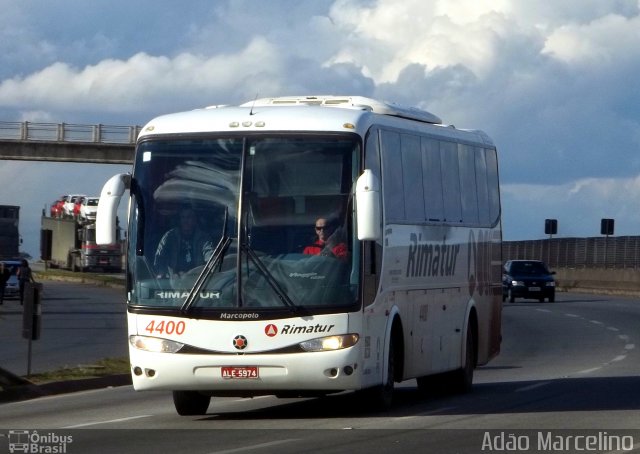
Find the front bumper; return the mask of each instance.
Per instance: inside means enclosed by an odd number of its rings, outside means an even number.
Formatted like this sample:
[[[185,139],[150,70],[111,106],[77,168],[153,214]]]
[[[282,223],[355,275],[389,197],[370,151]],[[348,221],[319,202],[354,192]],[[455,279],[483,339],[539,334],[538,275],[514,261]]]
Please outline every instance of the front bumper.
[[[293,354],[227,355],[210,355],[158,353],[145,352],[130,347],[130,354],[133,386],[137,390],[194,390],[223,395],[256,395],[274,393],[281,391],[328,391],[332,392],[361,389],[361,366],[358,362],[359,352],[357,346],[337,351]],[[222,368],[231,366],[242,367],[258,367],[259,377],[254,379],[231,379],[222,377]]]
[[[98,268],[121,269],[122,267],[122,257],[118,255],[103,255],[95,254],[85,256],[83,266],[89,268]]]
[[[511,296],[516,298],[535,299],[545,298],[549,298],[555,295],[555,286],[549,286],[542,284],[544,285],[523,285],[513,286],[510,288]]]

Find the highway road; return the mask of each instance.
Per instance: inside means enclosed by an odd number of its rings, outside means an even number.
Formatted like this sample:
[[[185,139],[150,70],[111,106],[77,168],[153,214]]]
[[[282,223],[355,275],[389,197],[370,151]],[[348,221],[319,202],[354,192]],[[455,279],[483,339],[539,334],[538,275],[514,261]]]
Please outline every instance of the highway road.
[[[396,403],[390,412],[378,413],[361,409],[356,398],[348,393],[317,399],[278,399],[270,396],[252,399],[213,398],[207,416],[181,417],[175,413],[170,394],[163,392],[136,393],[129,386],[70,394],[0,405],[0,453],[9,439],[9,429],[72,437],[66,452],[95,452],[148,453],[150,449],[194,453],[394,452],[455,453],[503,452],[499,441],[512,441],[529,452],[583,452],[626,452],[640,449],[640,359],[639,351],[640,299],[559,293],[556,303],[520,302],[503,305],[503,348],[500,356],[477,371],[473,393],[457,396],[419,395],[412,380],[398,386]],[[582,449],[589,439],[598,450]]]
[[[78,365],[86,365],[103,358],[124,357],[128,355],[126,317],[125,295],[123,288],[110,288],[70,282],[43,281],[42,312],[40,339],[32,342],[31,372],[36,373],[64,367],[74,367]],[[22,337],[23,320],[22,309],[18,299],[5,299],[4,304],[0,306],[0,367],[17,375],[27,375],[28,341]]]

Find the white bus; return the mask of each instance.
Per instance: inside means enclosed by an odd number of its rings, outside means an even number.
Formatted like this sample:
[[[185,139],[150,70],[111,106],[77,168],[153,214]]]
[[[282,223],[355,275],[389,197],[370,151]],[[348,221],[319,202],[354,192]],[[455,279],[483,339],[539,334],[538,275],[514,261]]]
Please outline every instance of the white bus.
[[[497,155],[493,142],[485,133],[446,126],[432,113],[355,96],[312,96],[260,99],[238,106],[218,106],[158,117],[144,126],[138,139],[132,173],[113,176],[103,187],[98,210],[98,242],[113,243],[118,201],[129,188],[128,246],[126,275],[130,363],[135,390],[171,390],[177,412],[182,415],[206,414],[212,396],[311,396],[361,389],[369,402],[390,406],[395,383],[415,378],[420,389],[428,389],[441,376],[456,391],[470,390],[475,366],[486,363],[499,352],[501,337],[501,220]],[[331,235],[324,244],[317,243],[319,230]]]

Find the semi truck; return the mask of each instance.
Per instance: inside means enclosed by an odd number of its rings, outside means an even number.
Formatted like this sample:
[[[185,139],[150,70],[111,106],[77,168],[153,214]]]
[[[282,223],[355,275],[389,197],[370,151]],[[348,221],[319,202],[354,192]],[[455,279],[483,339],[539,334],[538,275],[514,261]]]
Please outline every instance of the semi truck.
[[[41,221],[41,259],[45,261],[46,267],[67,269],[73,271],[90,271],[99,270],[111,272],[119,272],[122,268],[122,248],[118,228],[116,234],[116,243],[97,246],[95,239],[95,222],[83,223],[74,218],[59,218],[43,215]]]
[[[4,260],[9,259],[15,259],[19,257],[20,236],[19,233],[19,213],[20,207],[12,205],[0,205],[0,259]]]

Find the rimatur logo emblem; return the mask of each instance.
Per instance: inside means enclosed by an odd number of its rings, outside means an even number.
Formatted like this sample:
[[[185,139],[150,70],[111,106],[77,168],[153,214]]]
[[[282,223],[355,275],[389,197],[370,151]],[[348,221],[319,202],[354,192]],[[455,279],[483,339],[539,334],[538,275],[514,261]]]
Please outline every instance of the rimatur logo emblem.
[[[247,346],[248,342],[246,337],[242,335],[237,335],[233,340],[233,345],[236,349],[240,350],[244,350]]]
[[[278,329],[276,325],[274,324],[268,324],[265,328],[265,334],[269,337],[273,337],[277,335],[278,331]]]

